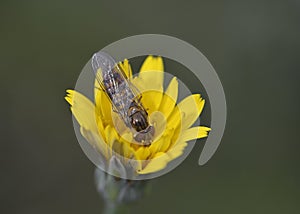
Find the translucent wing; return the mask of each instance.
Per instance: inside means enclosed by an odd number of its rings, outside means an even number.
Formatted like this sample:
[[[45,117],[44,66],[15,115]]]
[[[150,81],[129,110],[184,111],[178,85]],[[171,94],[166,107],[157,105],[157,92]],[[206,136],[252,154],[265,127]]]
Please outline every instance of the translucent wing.
[[[92,65],[95,76],[101,88],[105,91],[109,98],[113,106],[113,110],[117,112],[122,118],[127,125],[130,125],[130,122],[127,113],[131,103],[134,98],[134,94],[130,87],[125,74],[115,62],[113,58],[109,55],[101,51],[93,55],[92,60]]]
[[[105,89],[104,86],[103,78],[104,74],[109,74],[111,70],[115,67],[116,64],[114,60],[111,56],[104,52],[101,51],[96,53],[92,56],[92,67],[96,78],[98,82],[103,90]]]

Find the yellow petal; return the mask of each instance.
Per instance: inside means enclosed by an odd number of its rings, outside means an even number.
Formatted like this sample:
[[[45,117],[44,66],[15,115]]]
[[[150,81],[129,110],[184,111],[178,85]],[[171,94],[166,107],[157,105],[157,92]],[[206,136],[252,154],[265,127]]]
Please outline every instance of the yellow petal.
[[[83,137],[99,152],[104,156],[106,160],[109,159],[109,152],[108,154],[109,149],[107,145],[101,136],[94,132],[85,130],[83,127],[80,127],[80,131]]]
[[[163,61],[161,57],[158,57],[148,56],[141,67],[140,72],[138,77],[134,78],[133,82],[137,87],[142,94],[142,98],[141,101],[144,105],[148,107],[150,111],[157,110],[158,110],[163,94],[163,69],[164,71]]]
[[[154,155],[160,152],[165,152],[169,148],[171,141],[171,139],[174,129],[166,129],[162,136],[157,140],[150,145],[149,148],[149,149],[151,153],[151,157],[152,157],[156,156]]]
[[[173,160],[178,157],[182,155],[185,147],[187,146],[187,143],[183,141],[181,141],[179,142],[166,153],[170,156],[170,161]]]
[[[132,159],[136,159],[135,151],[134,150],[130,145],[130,144],[126,142],[122,142],[123,148],[123,153],[125,158]]]
[[[150,152],[150,151],[148,147],[144,147],[142,146],[136,151],[135,155],[136,153],[136,158],[139,160],[147,160],[148,156],[149,158]]]
[[[141,67],[140,72],[138,77],[143,81],[144,88],[148,90],[152,89],[155,90],[160,90],[160,88],[163,88],[163,75],[164,68],[163,61],[161,57],[158,57],[148,56]]]
[[[164,94],[160,105],[159,110],[160,111],[164,114],[167,119],[171,113],[172,112],[177,100],[178,94],[178,82],[176,78],[177,77],[174,77],[169,84]]]
[[[178,130],[178,127],[180,132],[182,126],[181,125],[182,121],[181,116],[181,110],[178,105],[176,106],[175,107],[170,115],[167,120],[167,128],[173,128],[174,130]]]
[[[111,112],[112,106],[110,101],[108,97],[104,91],[102,89],[99,84],[97,80],[95,80],[95,85],[94,96],[96,108],[96,113],[101,117],[96,119],[100,119],[104,127],[108,125],[112,125],[112,117]]]
[[[148,71],[144,71],[143,73],[139,73],[139,76],[137,77],[142,84],[141,91],[142,92],[152,90],[156,91],[156,90],[161,92],[163,88],[163,72],[159,71],[156,71],[150,70]]]
[[[156,172],[162,169],[164,169],[169,161],[170,158],[169,157],[166,153],[160,152],[162,153],[157,153],[155,157],[149,161],[149,162],[145,167],[145,168],[140,171],[137,172],[140,174],[146,174]]]
[[[105,128],[105,132],[106,142],[111,149],[113,146],[113,144],[114,142],[119,140],[119,136],[117,134],[115,129],[109,125]]]
[[[100,120],[99,115],[98,117],[96,113],[96,119],[98,130],[103,139],[105,139],[104,130],[105,130],[102,120]]]
[[[196,120],[199,116],[204,106],[205,101],[201,98],[200,94],[194,94],[190,96],[189,96],[179,103],[178,106],[180,109],[182,120],[182,129],[186,129],[193,125]]]
[[[71,105],[71,111],[81,127],[82,127],[86,130],[98,133],[98,129],[96,121],[95,107],[93,103],[86,97],[80,93],[73,90],[67,90],[67,95],[65,98],[67,102]]]
[[[145,72],[138,77],[133,78],[131,81],[132,85],[137,88],[136,93],[137,96],[141,98],[141,102],[148,111],[149,114],[153,112],[158,110],[163,96],[163,88],[162,84],[158,83],[151,83],[151,76],[154,76],[158,74],[158,72],[148,72],[150,73]]]
[[[122,136],[125,133],[129,132],[131,133],[129,128],[126,125],[124,121],[121,117],[117,112],[112,112],[112,125],[117,132],[118,134]],[[130,142],[126,137],[125,139]]]
[[[149,115],[155,111],[158,111],[159,109],[160,104],[163,96],[162,90],[163,92],[163,90],[162,87],[160,91],[149,91],[142,93],[141,103],[143,104],[147,111]]]
[[[169,162],[170,162],[183,154],[184,149],[187,145],[187,143],[185,142],[181,142],[169,151],[167,153],[161,152],[157,153],[154,158],[149,161],[149,163],[145,166],[146,167],[137,173],[141,174],[146,174],[156,172],[165,168]]]
[[[158,71],[162,72],[164,71],[164,67],[162,57],[155,57],[150,55],[150,56],[147,57],[143,63],[140,70],[141,74],[142,72],[153,71]]]
[[[207,137],[208,133],[211,129],[207,127],[201,126],[196,126],[198,127],[193,127],[189,129],[183,131],[182,136],[181,134],[181,139],[184,141],[189,141],[195,139],[206,137]]]
[[[123,62],[119,62],[118,64],[120,68],[124,71],[125,77],[126,78],[128,79],[132,77],[132,72],[131,65],[130,65],[128,60],[126,59],[125,58]]]

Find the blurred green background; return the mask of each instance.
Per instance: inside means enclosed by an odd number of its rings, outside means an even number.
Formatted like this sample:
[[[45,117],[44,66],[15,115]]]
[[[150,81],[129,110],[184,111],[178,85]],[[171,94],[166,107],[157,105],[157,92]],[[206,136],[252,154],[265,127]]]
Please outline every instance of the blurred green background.
[[[211,160],[205,166],[199,167],[197,162],[205,140],[199,140],[191,154],[180,166],[170,173],[154,180],[151,194],[132,207],[136,213],[272,213],[300,213],[299,122],[299,98],[300,4],[299,0],[278,1],[268,0],[242,1],[238,0],[220,1],[112,1],[40,1],[36,0],[20,1],[1,1],[0,3],[0,33],[1,107],[1,144],[0,157],[1,213],[101,213],[103,203],[95,188],[94,181],[94,166],[83,153],[74,134],[69,107],[63,98],[67,88],[73,88],[81,70],[92,54],[112,42],[131,35],[149,33],[167,34],[187,41],[200,50],[210,61],[216,70],[222,82],[226,96],[228,108],[228,117],[226,130],[221,145]],[[191,77],[190,88],[197,88]],[[203,122],[208,124],[209,117],[205,116]],[[207,115],[209,111],[208,104],[203,115]]]

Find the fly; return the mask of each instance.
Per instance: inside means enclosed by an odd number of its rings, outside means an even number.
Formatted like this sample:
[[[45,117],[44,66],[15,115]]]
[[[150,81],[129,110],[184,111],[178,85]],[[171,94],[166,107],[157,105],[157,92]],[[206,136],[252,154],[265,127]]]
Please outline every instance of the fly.
[[[138,98],[136,91],[132,89],[127,77],[124,72],[111,56],[104,52],[100,51],[100,52],[94,54],[92,58],[92,66],[98,82],[102,89],[107,95],[112,105],[114,111],[117,112],[128,128],[130,128],[133,133],[134,140],[143,145],[151,145],[154,133],[154,127],[149,123],[148,118],[148,113],[140,102],[140,98]]]

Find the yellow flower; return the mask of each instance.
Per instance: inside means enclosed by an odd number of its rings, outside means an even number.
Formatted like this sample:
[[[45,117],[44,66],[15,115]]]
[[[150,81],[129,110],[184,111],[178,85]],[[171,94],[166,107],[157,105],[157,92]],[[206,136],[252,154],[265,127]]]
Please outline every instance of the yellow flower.
[[[117,154],[122,160],[122,164],[127,168],[130,166],[136,174],[146,174],[156,172],[165,168],[169,162],[182,155],[188,141],[199,138],[206,137],[210,128],[202,126],[191,127],[199,116],[204,106],[205,102],[198,93],[187,97],[177,104],[178,92],[178,82],[175,76],[170,82],[166,90],[163,89],[164,73],[163,61],[161,57],[148,56],[144,62],[137,77],[132,78],[132,69],[127,59],[119,63],[119,65],[125,73],[128,78],[141,94],[141,103],[147,110],[149,117],[149,122],[155,127],[155,133],[153,142],[148,146],[146,146],[133,142],[133,137],[131,132],[122,122],[120,118],[112,109],[112,105],[104,91],[100,89],[98,82],[95,80],[95,103],[91,102],[88,98],[76,91],[72,90],[67,90],[67,94],[65,98],[71,106],[71,111],[81,127],[81,133],[91,145],[95,147],[108,162]]]

